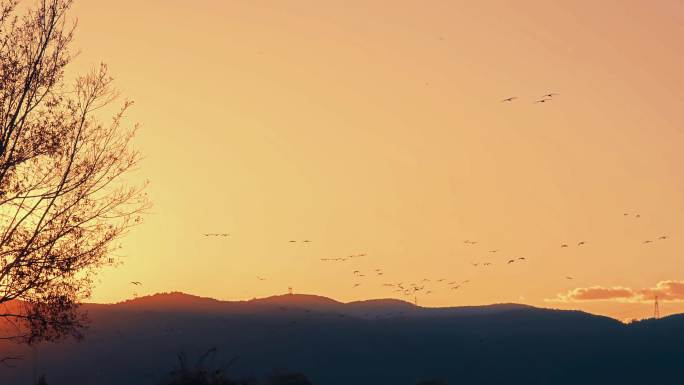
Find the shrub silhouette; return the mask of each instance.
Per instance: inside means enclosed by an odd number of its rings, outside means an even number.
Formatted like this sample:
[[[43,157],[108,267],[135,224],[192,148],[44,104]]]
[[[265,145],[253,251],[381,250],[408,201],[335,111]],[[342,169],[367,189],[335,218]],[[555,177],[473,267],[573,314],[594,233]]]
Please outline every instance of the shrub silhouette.
[[[279,370],[270,375],[267,381],[267,385],[313,385],[304,374],[296,372],[291,372]]]
[[[213,347],[200,357],[197,363],[194,367],[189,367],[187,356],[183,353],[178,354],[178,358],[179,364],[160,385],[253,385],[255,382],[251,379],[237,381],[229,378],[224,369],[220,368],[215,369],[207,368],[205,365],[206,358],[213,357],[217,350]],[[237,359],[235,358],[224,367],[228,367]]]
[[[435,379],[430,379],[428,380],[424,380],[417,383],[416,385],[448,385],[446,381]]]

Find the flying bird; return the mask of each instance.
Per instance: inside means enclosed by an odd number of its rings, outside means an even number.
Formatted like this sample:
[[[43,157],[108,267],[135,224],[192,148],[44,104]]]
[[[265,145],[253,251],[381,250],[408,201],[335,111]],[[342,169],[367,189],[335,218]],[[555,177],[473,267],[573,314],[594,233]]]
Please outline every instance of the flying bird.
[[[515,259],[511,259],[506,263],[510,264],[515,262]]]
[[[516,99],[517,99],[517,96],[512,96],[514,97],[511,97],[501,100],[501,102],[511,102]]]
[[[586,244],[586,241],[581,241],[576,245],[581,246],[582,246]]]
[[[554,98],[552,97],[558,95],[559,94],[555,93],[552,92],[542,96],[542,98]]]
[[[537,103],[545,103],[552,100],[550,99],[541,99],[534,102]]]
[[[489,253],[495,253],[499,251],[500,250],[496,249],[494,250],[490,250]]]
[[[568,276],[564,277],[568,280],[572,280],[574,278],[569,276]]]
[[[660,240],[665,240],[669,238],[667,235],[664,235],[657,238]]]
[[[142,283],[138,281],[133,281],[130,283],[134,285],[138,286],[136,285],[141,285]]]
[[[524,257],[519,257],[516,259],[521,260],[526,260],[526,258]]]
[[[353,288],[360,286],[360,283],[357,283],[353,285]]]
[[[566,248],[570,247],[566,244],[561,244],[560,248],[561,247],[562,248]]]
[[[267,279],[259,276],[255,277],[260,281],[264,281]]]
[[[654,242],[650,240],[647,240],[642,243],[647,244]]]

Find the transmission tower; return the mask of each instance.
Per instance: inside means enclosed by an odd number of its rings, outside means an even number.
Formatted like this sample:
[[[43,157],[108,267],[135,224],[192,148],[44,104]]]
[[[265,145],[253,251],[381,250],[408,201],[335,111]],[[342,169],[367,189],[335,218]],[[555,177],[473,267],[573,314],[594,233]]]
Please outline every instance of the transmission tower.
[[[659,308],[658,296],[656,294],[654,304],[654,319],[659,319],[660,315]]]
[[[288,291],[291,296],[293,294],[293,290],[292,287],[288,287]]]

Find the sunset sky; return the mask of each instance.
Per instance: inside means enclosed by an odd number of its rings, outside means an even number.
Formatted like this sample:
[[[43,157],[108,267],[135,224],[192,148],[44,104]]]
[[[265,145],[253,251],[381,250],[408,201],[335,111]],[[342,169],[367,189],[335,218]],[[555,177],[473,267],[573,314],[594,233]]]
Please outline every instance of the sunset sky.
[[[102,272],[91,301],[112,302],[163,291],[180,291],[227,300],[246,299],[288,292],[319,294],[344,301],[390,297],[407,299],[381,283],[470,280],[458,290],[432,282],[430,295],[418,295],[419,305],[437,306],[519,302],[538,306],[580,309],[621,319],[652,315],[654,293],[661,295],[661,314],[684,312],[684,150],[684,4],[680,0],[526,1],[241,1],[121,0],[117,1],[77,1],[73,15],[80,20],[75,45],[80,51],[68,76],[87,71],[101,61],[108,63],[123,95],[137,102],[128,119],[143,124],[136,143],[146,158],[130,182],[150,179],[149,193],[154,205],[146,221],[122,240],[122,266]],[[319,260],[361,253],[368,255],[338,264]],[[533,103],[549,91],[559,93],[548,103]],[[205,238],[202,233],[231,233],[228,238]],[[365,278],[354,278],[354,269],[367,273]],[[492,262],[488,268],[470,263]],[[511,104],[499,101],[517,95]],[[507,265],[512,257],[527,258]]]

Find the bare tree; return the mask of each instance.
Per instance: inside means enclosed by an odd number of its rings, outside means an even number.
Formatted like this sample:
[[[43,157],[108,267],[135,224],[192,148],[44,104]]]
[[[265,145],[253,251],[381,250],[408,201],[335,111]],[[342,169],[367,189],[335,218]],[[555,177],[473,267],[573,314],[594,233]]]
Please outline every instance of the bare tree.
[[[131,103],[125,100],[120,108],[113,109],[111,120],[103,123],[96,116],[105,112],[104,106],[111,107],[117,96],[105,64],[70,83],[64,78],[64,70],[72,58],[69,49],[75,26],[67,16],[73,0],[41,0],[23,15],[17,16],[17,0],[0,0],[0,330],[2,339],[16,339],[30,343],[70,336],[81,337],[86,320],[77,310],[79,302],[89,295],[95,273],[100,267],[116,263],[111,253],[117,246],[116,240],[140,220],[140,216],[149,205],[142,185],[127,185],[121,176],[134,169],[141,156],[130,144],[138,125],[124,129],[123,118]]]

